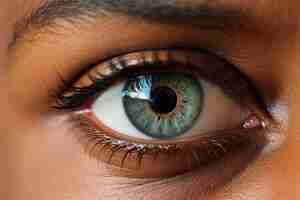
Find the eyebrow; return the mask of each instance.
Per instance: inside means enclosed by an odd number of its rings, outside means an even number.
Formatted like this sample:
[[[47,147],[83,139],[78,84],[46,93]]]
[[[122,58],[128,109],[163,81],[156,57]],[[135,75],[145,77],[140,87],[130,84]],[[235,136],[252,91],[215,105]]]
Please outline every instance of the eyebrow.
[[[181,3],[177,0],[46,0],[36,9],[29,15],[17,23],[16,34],[25,32],[32,27],[40,27],[49,26],[54,23],[55,23],[56,19],[62,19],[76,24],[79,20],[93,18],[91,19],[96,19],[100,16],[107,17],[113,17],[114,14],[118,14],[138,18],[155,23],[168,24],[180,24],[191,25],[203,29],[208,29],[221,30],[229,28],[236,28],[242,25],[243,18],[247,17],[246,9],[231,8],[223,6],[211,6],[208,0],[201,0],[191,3]]]

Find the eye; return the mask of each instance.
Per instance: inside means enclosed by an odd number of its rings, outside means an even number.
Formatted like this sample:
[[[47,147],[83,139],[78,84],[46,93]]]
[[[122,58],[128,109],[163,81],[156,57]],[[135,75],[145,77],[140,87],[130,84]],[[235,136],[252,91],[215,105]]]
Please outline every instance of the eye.
[[[205,166],[239,149],[243,149],[253,142],[253,138],[267,125],[267,118],[257,101],[255,92],[251,85],[238,70],[227,62],[213,55],[193,50],[158,50],[156,51],[143,51],[119,56],[95,66],[84,75],[58,99],[56,108],[71,110],[72,119],[78,126],[82,133],[80,139],[91,155],[108,164],[116,166],[124,170],[134,177],[160,177],[177,175]]]
[[[123,81],[121,81],[108,89],[95,101],[91,107],[91,111],[100,126],[105,127],[115,134],[122,134],[134,138],[153,140],[158,139],[173,139],[194,136],[211,131],[222,130],[228,128],[234,128],[238,126],[246,115],[240,107],[229,97],[225,95],[219,87],[215,86],[204,80],[199,76],[186,73],[168,73],[154,73],[146,75],[138,75],[130,77]],[[225,119],[231,113],[231,118]]]

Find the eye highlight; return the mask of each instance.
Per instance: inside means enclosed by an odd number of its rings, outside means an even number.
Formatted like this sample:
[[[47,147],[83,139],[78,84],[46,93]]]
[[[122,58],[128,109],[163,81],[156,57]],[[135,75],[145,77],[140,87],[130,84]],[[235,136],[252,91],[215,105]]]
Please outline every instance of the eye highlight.
[[[67,89],[58,99],[56,108],[70,110],[73,121],[77,124],[82,133],[80,139],[91,155],[104,162],[118,167],[126,171],[130,171],[130,176],[139,177],[159,177],[172,176],[184,173],[216,161],[236,150],[242,144],[249,145],[255,135],[263,129],[266,123],[266,118],[258,103],[252,87],[238,70],[223,60],[213,55],[191,50],[159,50],[133,53],[117,57],[93,67],[88,73],[80,78],[72,87]],[[155,164],[155,168],[148,167]]]

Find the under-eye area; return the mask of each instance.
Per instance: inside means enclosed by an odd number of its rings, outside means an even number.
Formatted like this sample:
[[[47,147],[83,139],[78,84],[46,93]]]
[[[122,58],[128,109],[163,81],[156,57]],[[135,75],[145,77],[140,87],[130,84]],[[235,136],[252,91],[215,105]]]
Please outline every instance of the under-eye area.
[[[89,155],[124,172],[124,176],[137,177],[167,177],[179,175],[220,161],[228,155],[234,156],[236,152],[252,147],[263,134],[264,130],[268,125],[268,116],[258,98],[258,94],[244,75],[235,67],[223,59],[211,54],[199,50],[177,49],[164,49],[159,50],[134,52],[112,58],[99,63],[91,68],[70,86],[66,86],[63,94],[57,97],[55,108],[59,110],[67,110],[70,114],[70,121],[75,124],[76,132],[80,132],[79,141]],[[258,144],[256,148],[262,148]]]

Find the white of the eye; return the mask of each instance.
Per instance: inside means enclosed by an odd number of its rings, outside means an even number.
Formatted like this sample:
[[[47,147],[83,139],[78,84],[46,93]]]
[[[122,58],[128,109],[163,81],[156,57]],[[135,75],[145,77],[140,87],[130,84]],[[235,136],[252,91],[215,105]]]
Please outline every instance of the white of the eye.
[[[180,137],[186,137],[203,133],[225,129],[234,128],[244,119],[246,114],[231,98],[224,94],[221,88],[206,81],[202,80],[201,81],[204,93],[204,100],[203,109],[198,119],[192,128]],[[126,82],[122,82],[112,86],[97,99],[93,105],[91,110],[94,113],[98,120],[108,127],[117,132],[134,138],[153,140],[153,138],[147,136],[137,129],[129,120],[124,109],[122,99],[122,91]]]
[[[202,80],[201,81],[204,93],[204,99],[203,108],[198,119],[195,123],[194,127],[190,131],[182,136],[185,137],[193,135],[197,135],[200,133],[204,133],[218,131],[220,130],[236,128],[240,124],[243,119],[245,119],[248,113],[244,110],[230,97],[224,93],[222,89],[219,86],[211,84],[212,83]]]
[[[91,110],[97,118],[101,123],[119,133],[126,134],[129,136],[136,138],[148,139],[152,139],[141,132],[135,128],[133,124],[129,120],[124,109],[122,99],[122,91],[126,82],[122,82],[117,84],[116,84],[111,87],[98,98],[93,105]]]

